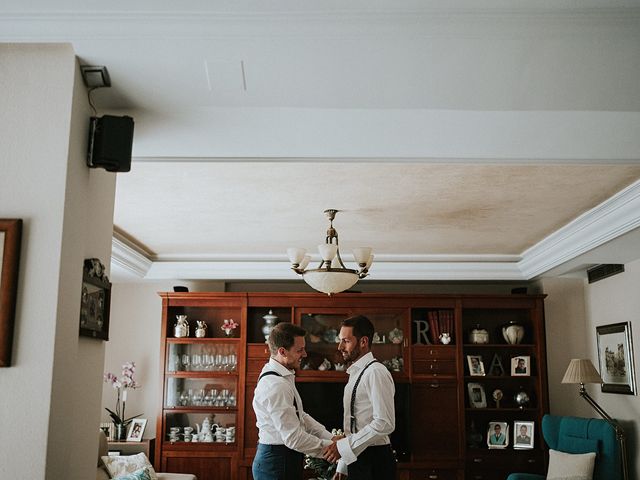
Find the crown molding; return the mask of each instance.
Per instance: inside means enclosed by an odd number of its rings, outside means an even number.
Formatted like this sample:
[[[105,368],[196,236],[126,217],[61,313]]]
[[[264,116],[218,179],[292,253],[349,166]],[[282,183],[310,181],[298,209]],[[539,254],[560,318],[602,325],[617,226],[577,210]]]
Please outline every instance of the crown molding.
[[[640,181],[637,181],[590,210],[586,212],[524,252],[518,266],[527,279],[537,277],[552,269],[635,229],[640,227]]]
[[[139,248],[134,246],[133,242],[125,240],[121,235],[114,233],[112,240],[112,244],[111,267],[119,267],[141,279],[146,277],[154,262]]]

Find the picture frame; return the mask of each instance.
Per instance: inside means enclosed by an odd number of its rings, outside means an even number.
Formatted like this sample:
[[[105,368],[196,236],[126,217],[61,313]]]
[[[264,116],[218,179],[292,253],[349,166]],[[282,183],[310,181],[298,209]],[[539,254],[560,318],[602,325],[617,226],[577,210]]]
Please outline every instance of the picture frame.
[[[106,276],[104,266],[99,259],[93,258],[84,260],[83,271],[83,278],[81,296],[79,335],[108,341],[111,291],[111,284]]]
[[[467,362],[470,376],[486,376],[483,360],[482,362],[482,356],[478,355],[467,355]]]
[[[22,219],[0,219],[0,367],[7,367],[11,366],[12,351],[18,280],[22,226]]]
[[[602,379],[601,391],[607,393],[614,393],[636,395],[636,387],[631,326],[631,322],[622,322],[613,324],[598,326],[596,328],[599,368]]]
[[[511,376],[530,376],[530,356],[520,355],[522,356],[511,357]]]
[[[513,449],[534,449],[534,434],[535,422],[531,421],[514,421],[513,432],[514,439],[513,444]]]
[[[508,447],[509,443],[509,427],[507,422],[491,421],[489,424],[487,431],[487,445],[489,449],[504,449]]]
[[[139,419],[133,419],[130,426],[126,440],[129,442],[141,442],[143,438],[144,431],[147,423],[147,419],[137,418]]]
[[[481,383],[470,382],[467,386],[469,398],[469,402],[472,408],[487,408],[486,396],[484,388]]]

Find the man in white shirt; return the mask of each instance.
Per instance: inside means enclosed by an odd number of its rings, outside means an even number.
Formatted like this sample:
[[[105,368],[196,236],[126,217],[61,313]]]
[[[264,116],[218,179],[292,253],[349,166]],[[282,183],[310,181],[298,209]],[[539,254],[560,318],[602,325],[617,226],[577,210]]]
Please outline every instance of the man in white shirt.
[[[325,448],[323,457],[330,462],[338,461],[337,472],[333,479],[341,479],[348,475],[349,480],[390,480],[395,478],[396,464],[390,442],[389,436],[395,429],[394,383],[391,375],[385,366],[376,360],[370,350],[374,329],[373,325],[367,317],[357,316],[344,320],[339,334],[340,343],[338,348],[346,362],[352,365],[346,370],[350,376],[343,395],[345,437]]]
[[[295,387],[295,370],[300,368],[300,360],[307,356],[305,349],[305,330],[288,322],[282,322],[275,326],[269,335],[268,341],[271,357],[262,370],[254,393],[253,406],[256,415],[259,441],[252,467],[253,480],[301,480],[303,476],[303,453],[320,458],[324,447],[332,444],[332,434],[321,424],[304,412],[302,401]]]

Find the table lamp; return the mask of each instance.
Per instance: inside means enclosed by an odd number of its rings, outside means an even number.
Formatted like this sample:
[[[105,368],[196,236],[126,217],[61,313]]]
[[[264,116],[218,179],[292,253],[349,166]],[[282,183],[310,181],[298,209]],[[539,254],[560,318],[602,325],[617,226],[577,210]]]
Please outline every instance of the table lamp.
[[[585,388],[585,383],[596,383],[601,384],[602,380],[600,375],[592,363],[589,359],[572,359],[569,364],[561,383],[574,384],[580,384],[579,394],[599,413],[602,418],[612,425],[616,433],[616,437],[620,446],[623,474],[623,479],[628,480],[628,476],[625,433],[623,429],[618,422],[608,415],[587,392]]]

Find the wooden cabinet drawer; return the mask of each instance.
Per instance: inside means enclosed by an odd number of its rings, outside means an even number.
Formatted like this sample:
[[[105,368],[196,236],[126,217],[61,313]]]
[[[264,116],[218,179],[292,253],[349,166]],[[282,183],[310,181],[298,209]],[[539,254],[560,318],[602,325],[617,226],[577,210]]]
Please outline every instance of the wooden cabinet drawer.
[[[418,470],[412,470],[410,476],[410,480],[458,480],[458,474],[457,470],[453,469],[420,469]]]
[[[270,355],[268,346],[265,344],[247,344],[247,358],[255,358],[268,359]]]
[[[266,359],[248,359],[247,362],[247,382],[256,382],[259,375],[266,362]]]
[[[457,372],[455,360],[445,360],[436,359],[432,360],[414,360],[412,363],[413,374],[420,374],[438,376],[438,375],[455,376]]]
[[[439,345],[415,346],[412,347],[412,358],[415,360],[431,360],[435,359],[456,361],[456,350],[455,346],[446,345]]]

